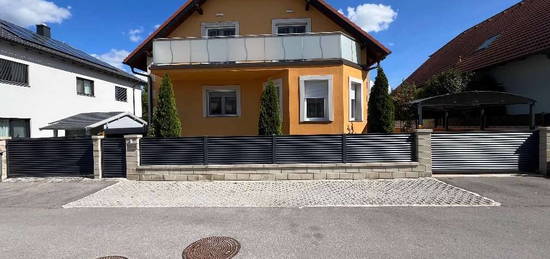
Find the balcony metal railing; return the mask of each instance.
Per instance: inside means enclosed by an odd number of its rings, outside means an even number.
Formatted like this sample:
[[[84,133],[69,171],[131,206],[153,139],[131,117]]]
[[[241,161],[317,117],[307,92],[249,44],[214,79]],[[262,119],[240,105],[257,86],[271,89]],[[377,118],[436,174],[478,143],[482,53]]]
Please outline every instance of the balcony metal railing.
[[[153,65],[190,64],[231,63],[275,62],[303,60],[319,60],[342,59],[355,63],[359,63],[360,55],[359,45],[351,38],[340,32],[314,33],[279,35],[257,35],[226,37],[206,38],[172,38],[158,39],[153,42]]]

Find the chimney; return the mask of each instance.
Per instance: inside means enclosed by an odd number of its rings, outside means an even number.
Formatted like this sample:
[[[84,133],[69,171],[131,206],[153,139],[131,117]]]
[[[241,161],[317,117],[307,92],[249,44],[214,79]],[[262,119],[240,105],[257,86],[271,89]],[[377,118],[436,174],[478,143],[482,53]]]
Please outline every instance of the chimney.
[[[51,38],[51,31],[50,27],[49,27],[45,24],[40,24],[36,25],[36,33],[39,35],[49,38]]]

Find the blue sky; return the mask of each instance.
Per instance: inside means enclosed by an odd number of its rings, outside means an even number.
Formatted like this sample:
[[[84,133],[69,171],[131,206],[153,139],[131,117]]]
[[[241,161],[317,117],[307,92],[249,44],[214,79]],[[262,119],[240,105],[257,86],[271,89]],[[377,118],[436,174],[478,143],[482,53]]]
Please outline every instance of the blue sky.
[[[515,4],[520,0],[347,0],[328,0],[335,8],[339,9],[369,30],[372,35],[394,52],[382,63],[392,87],[396,87],[434,52],[462,31]],[[100,0],[86,1],[64,0],[0,0],[0,17],[22,25],[30,25],[39,22],[46,22],[52,27],[53,37],[89,53],[94,54],[116,65],[120,63],[120,59],[135,48],[141,40],[154,30],[155,25],[160,24],[182,4],[184,0],[147,1],[143,0]],[[348,7],[353,7],[352,12],[348,12]]]

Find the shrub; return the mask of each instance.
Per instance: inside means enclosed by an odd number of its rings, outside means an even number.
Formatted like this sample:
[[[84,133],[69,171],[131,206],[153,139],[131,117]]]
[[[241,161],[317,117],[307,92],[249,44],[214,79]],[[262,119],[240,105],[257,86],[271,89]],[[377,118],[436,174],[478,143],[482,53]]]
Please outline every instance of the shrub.
[[[273,82],[269,81],[266,86],[262,94],[260,105],[260,111],[258,127],[259,131],[259,135],[267,136],[274,135],[281,135],[281,123],[280,116],[279,97],[276,88]]]
[[[380,66],[377,71],[378,73],[370,95],[368,109],[368,123],[367,125],[369,133],[391,133],[394,129],[394,106],[391,98],[389,94],[389,87],[387,78],[382,68]]]

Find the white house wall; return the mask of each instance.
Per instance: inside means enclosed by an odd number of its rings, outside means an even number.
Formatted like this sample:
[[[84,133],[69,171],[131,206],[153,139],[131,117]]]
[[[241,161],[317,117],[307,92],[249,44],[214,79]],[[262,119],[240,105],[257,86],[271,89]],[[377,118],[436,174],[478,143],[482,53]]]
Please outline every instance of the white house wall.
[[[528,97],[536,100],[535,113],[550,113],[550,58],[546,55],[534,55],[525,59],[505,64],[506,65],[496,67],[491,70],[496,80],[503,85],[506,91],[512,93]],[[528,107],[525,105],[511,106],[507,110],[512,114],[528,114]]]
[[[4,41],[0,41],[0,58],[10,60],[28,65],[29,81],[29,87],[25,87],[3,83],[0,83],[0,118],[13,118],[30,119],[31,137],[50,137],[54,134],[51,130],[43,131],[38,130],[51,122],[65,118],[76,114],[88,112],[108,112],[117,111],[134,113],[134,97],[135,99],[135,114],[140,118],[142,114],[141,103],[141,91],[132,89],[133,83],[128,80],[111,76],[101,72],[92,70],[84,66],[59,59],[47,54],[39,54],[38,52],[11,45]],[[77,77],[93,80],[95,97],[77,95],[76,84]],[[120,102],[115,100],[115,86],[128,88],[127,96],[128,102]]]

